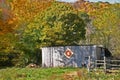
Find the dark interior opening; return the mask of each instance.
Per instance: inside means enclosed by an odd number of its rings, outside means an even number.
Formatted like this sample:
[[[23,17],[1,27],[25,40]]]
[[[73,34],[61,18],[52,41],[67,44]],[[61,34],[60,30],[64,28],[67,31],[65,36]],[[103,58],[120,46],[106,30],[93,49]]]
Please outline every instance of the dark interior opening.
[[[42,50],[40,49],[38,49],[36,53],[36,63],[37,65],[41,65],[42,63]]]
[[[105,57],[112,57],[112,53],[106,48],[105,49]]]

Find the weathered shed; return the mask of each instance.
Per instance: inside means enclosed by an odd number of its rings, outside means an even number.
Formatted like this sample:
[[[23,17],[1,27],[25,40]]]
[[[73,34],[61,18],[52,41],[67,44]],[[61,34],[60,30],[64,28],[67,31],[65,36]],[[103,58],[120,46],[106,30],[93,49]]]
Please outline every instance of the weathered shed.
[[[82,45],[80,46],[65,46],[49,47],[43,47],[42,50],[42,67],[66,67],[70,66],[75,67],[81,67],[83,63],[86,63],[88,59],[89,56],[91,56],[91,58],[94,62],[94,60],[102,58],[104,55],[105,57],[105,48],[101,47],[103,46],[97,45]]]

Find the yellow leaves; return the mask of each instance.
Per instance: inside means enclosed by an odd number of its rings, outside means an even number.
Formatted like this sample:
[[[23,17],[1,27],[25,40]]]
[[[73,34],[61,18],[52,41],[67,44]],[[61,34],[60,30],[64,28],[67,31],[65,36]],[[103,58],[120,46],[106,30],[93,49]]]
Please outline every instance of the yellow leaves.
[[[74,3],[75,7],[77,7],[78,10],[83,12],[87,12],[89,15],[90,16],[93,18],[96,16],[96,12],[100,11],[101,9],[101,12],[104,8],[105,9],[109,8],[111,4],[107,3],[99,2],[101,3],[93,3],[85,1],[83,2],[82,3],[78,1],[78,3]]]
[[[0,49],[2,52],[6,52],[7,53],[13,50],[14,46],[13,48],[15,42],[13,41],[15,41],[15,37],[13,37],[13,35],[8,33],[7,34],[1,35],[0,36],[0,47],[3,47]]]
[[[10,20],[9,19],[8,24],[12,24],[13,22],[14,21]]]
[[[5,34],[14,32],[15,27],[16,29],[17,19],[11,10],[11,7],[9,6],[10,2],[5,1],[4,4],[4,5],[8,5],[5,7],[1,7],[0,10],[0,18],[1,16],[0,21],[0,35],[5,35]]]
[[[2,12],[2,9],[0,7],[0,12]]]
[[[112,31],[106,30],[108,31],[104,31],[104,33],[106,36],[111,34]]]
[[[1,31],[0,29],[0,35],[1,35],[5,34],[8,33],[12,32],[11,33],[15,31],[13,30],[15,30],[17,26],[16,27],[17,21],[17,19],[15,18],[12,19],[11,17],[9,20],[9,18],[6,20],[0,20],[0,27]]]
[[[89,5],[89,2],[84,2],[85,5]]]
[[[99,7],[102,8],[107,8],[111,5],[108,3],[99,3]]]
[[[17,17],[13,17],[13,19],[12,17],[13,21],[17,21]]]
[[[30,21],[35,17],[36,14],[44,10],[45,8],[50,6],[51,2],[49,1],[50,2],[46,1],[42,1],[32,0],[33,1],[27,0],[13,0],[11,4],[12,8],[12,10],[16,15],[18,17],[23,18],[19,20],[23,20]]]

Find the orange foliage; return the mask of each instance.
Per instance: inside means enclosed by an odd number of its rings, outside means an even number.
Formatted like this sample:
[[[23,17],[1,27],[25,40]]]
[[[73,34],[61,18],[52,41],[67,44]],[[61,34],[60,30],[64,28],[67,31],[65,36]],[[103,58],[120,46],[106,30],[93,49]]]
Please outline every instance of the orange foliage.
[[[4,6],[0,6],[0,35],[2,35],[8,33],[14,32],[15,26],[16,28],[17,19],[13,14],[9,8],[8,4],[9,5],[8,3],[3,1],[4,2],[0,2],[1,5],[6,5]]]
[[[9,2],[6,0],[0,0],[0,35],[8,33],[10,33],[14,32],[17,27],[19,24],[16,24],[22,20],[23,21],[31,21],[37,13],[41,12],[43,10],[49,6],[50,6],[50,5],[52,1],[53,0],[13,0]]]
[[[87,1],[81,0],[83,1],[79,0],[78,1],[74,3],[74,7],[78,9],[79,11],[86,12],[91,16],[94,17],[95,16],[94,13],[99,10],[101,10],[105,8],[107,8],[111,5],[109,3],[105,3],[99,2],[101,3],[95,3]]]
[[[50,6],[50,4],[52,0],[14,0],[9,4],[11,4],[11,8],[12,10],[19,19],[22,20],[29,21],[33,19],[35,15],[43,10],[49,6]]]

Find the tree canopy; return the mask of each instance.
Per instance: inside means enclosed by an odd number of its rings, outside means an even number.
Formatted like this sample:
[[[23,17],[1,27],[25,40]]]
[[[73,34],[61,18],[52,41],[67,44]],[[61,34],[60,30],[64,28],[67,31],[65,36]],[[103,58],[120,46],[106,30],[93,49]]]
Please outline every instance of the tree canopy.
[[[25,30],[24,36],[26,37],[24,38],[30,38],[25,40],[31,40],[29,41],[34,40],[32,41],[40,43],[41,46],[48,46],[65,45],[72,45],[78,43],[79,43],[80,40],[85,38],[85,28],[86,24],[84,20],[79,16],[78,12],[73,9],[72,6],[68,5],[69,4],[54,2],[50,7],[41,13],[37,15],[33,22],[29,24]]]

